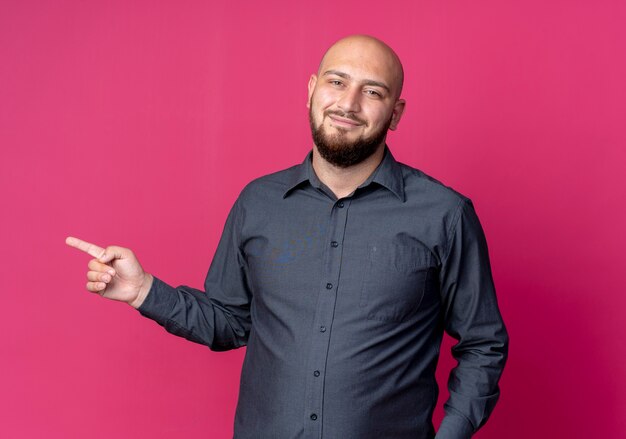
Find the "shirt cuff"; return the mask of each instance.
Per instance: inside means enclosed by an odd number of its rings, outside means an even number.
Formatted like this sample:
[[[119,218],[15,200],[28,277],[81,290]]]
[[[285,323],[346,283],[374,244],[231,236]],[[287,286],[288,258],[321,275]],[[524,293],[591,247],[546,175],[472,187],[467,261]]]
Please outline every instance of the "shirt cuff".
[[[172,309],[173,309],[177,300],[176,289],[165,283],[153,275],[153,282],[149,291],[141,306],[137,309],[142,315],[151,319],[163,325],[168,319]]]
[[[434,439],[470,439],[474,431],[473,427],[467,419],[463,416],[449,413],[445,415],[441,423],[438,431]]]

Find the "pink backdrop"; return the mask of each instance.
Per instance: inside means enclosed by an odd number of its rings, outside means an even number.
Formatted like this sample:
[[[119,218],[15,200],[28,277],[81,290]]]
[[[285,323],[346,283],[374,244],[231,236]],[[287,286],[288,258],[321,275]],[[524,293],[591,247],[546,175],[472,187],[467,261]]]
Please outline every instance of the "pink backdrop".
[[[327,45],[349,33],[371,33],[389,42],[405,62],[407,108],[399,129],[388,140],[397,158],[438,178],[474,199],[488,237],[499,300],[512,340],[500,403],[478,438],[558,438],[626,437],[625,294],[623,275],[626,217],[626,128],[626,3],[622,1],[471,1],[317,2],[35,1],[0,1],[0,187],[2,203],[0,269],[1,280],[0,436],[15,438],[115,438],[230,437],[243,350],[221,354],[172,336],[130,308],[84,291],[87,257],[63,245],[70,234],[105,245],[116,244],[134,248],[145,268],[170,283],[201,287],[227,213],[239,191],[250,179],[300,162],[311,146],[305,103],[307,82]],[[441,359],[440,383],[444,383],[452,362],[447,353]]]

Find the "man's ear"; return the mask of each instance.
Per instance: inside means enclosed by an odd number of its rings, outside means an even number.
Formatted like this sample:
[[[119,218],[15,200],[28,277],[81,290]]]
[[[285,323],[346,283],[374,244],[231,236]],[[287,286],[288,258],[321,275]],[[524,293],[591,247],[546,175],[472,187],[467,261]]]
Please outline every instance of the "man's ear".
[[[311,104],[311,100],[314,89],[317,82],[317,75],[313,74],[312,74],[309,80],[308,85],[308,93],[307,108],[311,109],[310,108]]]
[[[404,99],[398,99],[394,105],[393,113],[392,115],[392,119],[389,128],[391,130],[395,130],[400,121],[401,118],[405,108],[406,103]]]

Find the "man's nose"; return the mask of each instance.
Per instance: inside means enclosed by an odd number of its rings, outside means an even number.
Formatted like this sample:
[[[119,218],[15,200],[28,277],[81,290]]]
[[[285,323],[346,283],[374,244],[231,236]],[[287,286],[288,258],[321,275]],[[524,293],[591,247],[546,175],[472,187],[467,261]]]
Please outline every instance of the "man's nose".
[[[361,96],[360,91],[356,88],[347,88],[342,94],[337,103],[338,108],[345,112],[355,113],[360,111],[360,100]]]

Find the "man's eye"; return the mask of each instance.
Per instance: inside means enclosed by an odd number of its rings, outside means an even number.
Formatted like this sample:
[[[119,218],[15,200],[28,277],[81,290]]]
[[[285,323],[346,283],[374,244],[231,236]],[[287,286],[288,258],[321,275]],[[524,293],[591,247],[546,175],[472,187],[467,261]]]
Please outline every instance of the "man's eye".
[[[337,86],[341,86],[342,84],[342,82],[338,80],[333,80],[329,81],[331,85]]]
[[[373,97],[376,97],[379,98],[383,96],[378,92],[375,90],[366,90],[365,93]]]

